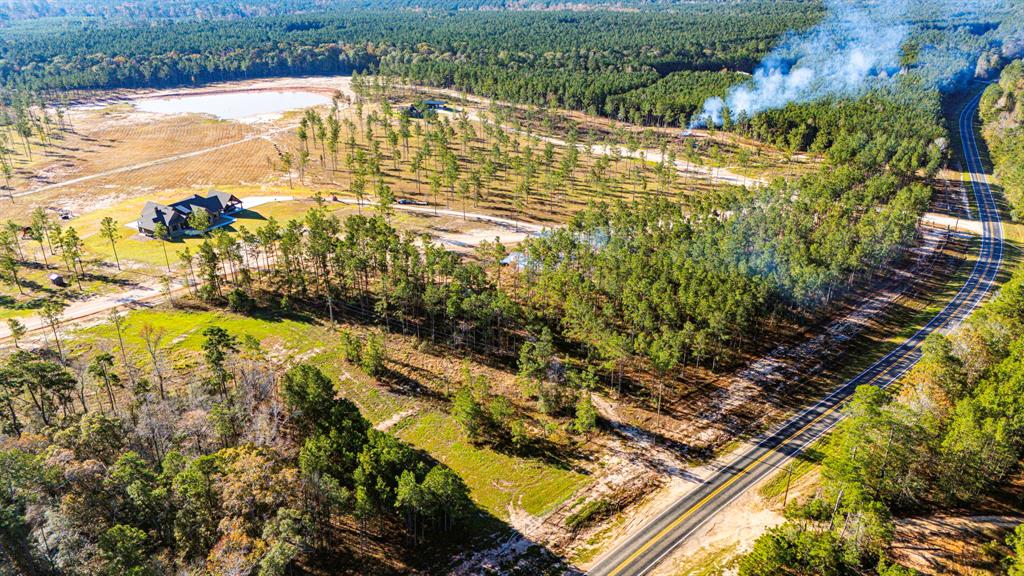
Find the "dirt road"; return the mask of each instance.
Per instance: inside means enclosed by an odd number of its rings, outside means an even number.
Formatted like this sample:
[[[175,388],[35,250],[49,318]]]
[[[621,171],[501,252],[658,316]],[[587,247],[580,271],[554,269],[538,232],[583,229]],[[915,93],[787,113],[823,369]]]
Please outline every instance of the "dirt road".
[[[708,179],[715,182],[748,187],[756,187],[765,185],[765,181],[740,175],[724,168],[710,167],[694,164],[688,161],[676,159],[673,163],[678,173]],[[645,149],[631,150],[624,146],[616,146],[601,144],[594,144],[589,146],[585,144],[576,144],[577,148],[592,155],[609,156],[616,152],[621,158],[630,158],[659,163],[663,161],[661,151],[656,149]],[[533,134],[540,141],[563,147],[569,146],[567,142],[558,138]],[[480,115],[471,110],[465,113],[472,121],[481,121]],[[510,127],[502,126],[505,131],[521,135],[526,134],[521,131]],[[467,99],[481,103],[490,103],[491,101],[484,98],[474,97]]]
[[[207,154],[213,152],[254,140],[265,138],[272,135],[288,131],[294,130],[297,125],[291,125],[262,132],[219,145],[126,166],[38,187],[13,194],[14,199],[98,179],[134,171]]]

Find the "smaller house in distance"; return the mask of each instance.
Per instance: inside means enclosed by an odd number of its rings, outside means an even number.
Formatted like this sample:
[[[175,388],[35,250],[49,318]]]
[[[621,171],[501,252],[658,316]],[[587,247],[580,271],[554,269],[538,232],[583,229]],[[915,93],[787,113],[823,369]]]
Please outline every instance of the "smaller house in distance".
[[[418,102],[408,107],[404,110],[404,114],[411,118],[424,118],[434,115],[437,111],[448,110],[447,103],[442,100],[426,99]]]
[[[154,237],[157,224],[163,224],[167,229],[170,236],[190,235],[205,232],[205,230],[194,230],[189,223],[189,218],[196,210],[205,210],[209,216],[210,228],[216,227],[224,216],[241,210],[243,207],[240,199],[228,193],[215,190],[210,190],[205,197],[197,195],[166,205],[150,201],[146,203],[137,222],[138,230],[149,237]]]

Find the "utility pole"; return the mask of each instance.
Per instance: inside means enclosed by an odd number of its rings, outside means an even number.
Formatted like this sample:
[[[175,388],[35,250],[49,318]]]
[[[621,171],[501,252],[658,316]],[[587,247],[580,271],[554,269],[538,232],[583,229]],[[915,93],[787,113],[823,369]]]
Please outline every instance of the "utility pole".
[[[793,471],[793,463],[791,460],[787,469],[788,471],[786,485],[784,493],[784,498],[782,506],[784,512],[788,499],[788,494],[790,487]]]

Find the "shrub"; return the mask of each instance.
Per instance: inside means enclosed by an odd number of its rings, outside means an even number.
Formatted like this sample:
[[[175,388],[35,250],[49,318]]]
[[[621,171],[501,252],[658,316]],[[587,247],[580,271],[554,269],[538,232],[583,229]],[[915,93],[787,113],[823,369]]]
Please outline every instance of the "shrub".
[[[368,338],[362,348],[360,363],[361,368],[368,374],[372,376],[379,376],[384,370],[387,357],[383,336],[376,334]]]
[[[598,499],[586,503],[577,511],[567,517],[565,521],[566,527],[574,531],[587,526],[605,517],[613,511],[613,503],[605,499]]]
[[[255,303],[248,293],[239,288],[236,288],[227,295],[228,306],[231,311],[242,314],[249,314],[255,309]]]

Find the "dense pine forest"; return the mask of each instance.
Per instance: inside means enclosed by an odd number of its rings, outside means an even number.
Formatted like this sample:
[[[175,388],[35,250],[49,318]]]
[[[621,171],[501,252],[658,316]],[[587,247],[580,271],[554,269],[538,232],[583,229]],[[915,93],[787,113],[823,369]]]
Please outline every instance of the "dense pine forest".
[[[754,68],[783,35],[809,28],[825,15],[825,6],[810,0],[734,4],[709,1],[674,5],[671,10],[554,12],[351,10],[262,16],[237,20],[180,18],[149,27],[144,20],[118,27],[87,19],[29,20],[7,26],[0,42],[0,85],[38,90],[171,86],[248,78],[302,74],[339,74],[380,71],[432,86],[455,88],[504,100],[577,109],[641,123],[687,125],[703,96],[723,94],[729,86],[743,81]],[[956,77],[953,72],[973,66],[970,60],[1013,32],[1015,25],[1001,12],[947,14],[936,11],[942,6],[925,3],[915,9],[914,38],[908,42],[903,64],[925,80],[916,85],[936,86]]]
[[[654,83],[660,76],[678,70],[752,69],[782,33],[811,25],[821,14],[821,6],[813,2],[791,1],[736,5],[711,2],[682,5],[672,12],[470,12],[466,13],[349,11],[246,19],[236,23],[215,20],[170,22],[157,26],[108,27],[92,22],[27,23],[5,29],[0,49],[0,83],[40,89],[100,88],[178,85],[285,74],[330,74],[382,70],[433,85],[458,87],[494,97],[602,111],[609,95]]]
[[[1024,94],[1024,61],[1018,60],[1005,67],[998,83],[987,88],[981,102],[981,116],[985,124],[984,132],[1003,191],[1012,207],[1014,217],[1018,219],[1024,217],[1024,105],[1020,102]]]
[[[128,2],[117,0],[93,0],[86,2],[75,0],[5,0],[0,6],[0,24],[11,21],[64,17],[120,19],[127,21],[143,19],[240,18],[288,13],[306,13],[331,9],[419,10],[424,9],[451,11],[508,9],[525,10],[565,9],[564,3],[554,0],[302,0],[138,0]],[[688,2],[675,0],[580,0],[573,3],[573,9],[580,10],[620,9],[624,6],[648,9],[670,9]]]

